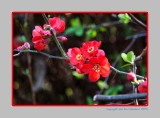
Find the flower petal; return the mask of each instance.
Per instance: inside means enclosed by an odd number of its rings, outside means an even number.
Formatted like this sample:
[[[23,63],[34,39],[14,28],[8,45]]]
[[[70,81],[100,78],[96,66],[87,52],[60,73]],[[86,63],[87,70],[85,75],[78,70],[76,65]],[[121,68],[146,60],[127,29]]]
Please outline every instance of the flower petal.
[[[101,49],[99,49],[97,55],[95,56],[99,57],[101,55],[105,56],[105,52]]]
[[[93,69],[94,66],[90,64],[84,64],[82,68],[82,71],[86,74],[90,73]]]
[[[99,62],[98,59],[99,58],[94,57],[92,58],[90,58],[88,62],[90,64],[94,66],[95,64]]]
[[[32,42],[35,43],[38,41],[42,40],[42,37],[40,36],[36,36],[32,38]]]
[[[71,54],[73,55],[71,56],[78,56],[76,55],[81,54],[81,52],[79,48],[72,48]]]
[[[35,43],[34,48],[38,50],[39,51],[43,50],[44,48],[44,43],[43,45],[42,41],[39,41]]]
[[[67,54],[67,55],[70,59],[72,57],[71,52],[72,48],[69,48]]]
[[[73,65],[75,65],[79,63],[79,62],[76,58],[72,57],[70,59],[70,63]]]
[[[100,73],[102,76],[103,77],[107,77],[109,74],[110,72],[111,71],[102,66],[100,72]]]
[[[107,58],[105,56],[101,55],[98,57],[98,59],[100,64],[103,66],[109,63]]]
[[[100,77],[100,73],[95,71],[91,71],[89,74],[89,80],[93,82],[97,81],[97,79],[98,81]]]

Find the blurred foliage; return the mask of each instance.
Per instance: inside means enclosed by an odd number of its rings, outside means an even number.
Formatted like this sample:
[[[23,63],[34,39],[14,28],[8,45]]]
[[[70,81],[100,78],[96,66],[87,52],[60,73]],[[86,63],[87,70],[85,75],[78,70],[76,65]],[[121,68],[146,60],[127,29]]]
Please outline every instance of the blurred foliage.
[[[121,22],[125,24],[128,24],[131,19],[131,17],[126,13],[124,14],[118,14],[118,18],[121,20],[118,22]]]
[[[78,79],[80,79],[84,77],[84,74],[78,74],[77,71],[73,71],[72,74],[74,76]]]
[[[89,96],[86,97],[87,105],[94,105],[95,103],[91,97]]]
[[[80,18],[74,18],[76,19],[71,19],[70,23],[71,25],[71,27],[67,28],[65,31],[66,34],[73,33],[77,36],[79,36],[79,37],[83,35],[85,26],[84,23],[82,26],[79,19]]]
[[[120,93],[123,89],[123,86],[122,85],[118,85],[116,86],[112,86],[108,88],[110,89],[107,89],[104,93],[104,95],[117,95],[119,91]]]
[[[98,86],[101,90],[102,88],[107,89],[108,87],[108,86],[106,82],[99,80],[97,83]]]

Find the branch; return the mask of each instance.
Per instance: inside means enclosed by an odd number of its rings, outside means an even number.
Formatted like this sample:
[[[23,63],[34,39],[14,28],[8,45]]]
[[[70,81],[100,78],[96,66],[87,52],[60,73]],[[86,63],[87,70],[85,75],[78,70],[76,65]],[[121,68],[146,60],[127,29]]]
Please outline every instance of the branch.
[[[144,50],[143,48],[143,50],[140,55],[135,58],[135,63],[140,60],[141,60],[143,56],[147,53],[147,45]]]
[[[147,25],[142,22],[143,21],[138,20],[135,16],[130,13],[129,12],[130,17],[137,23],[144,28],[147,29]]]
[[[126,40],[138,38],[142,37],[146,37],[147,35],[147,33],[145,32],[141,32],[143,33],[138,33],[134,35],[128,36],[125,38]]]
[[[12,50],[15,51],[19,52],[19,53],[12,55],[15,56],[13,57],[18,56],[22,53],[28,52],[33,53],[37,53],[47,56],[49,58],[62,59],[70,59],[67,57],[63,57],[53,56],[49,54],[39,51],[35,50]]]
[[[122,74],[127,75],[129,73],[121,71],[118,70],[112,66],[111,65],[111,70],[115,71],[117,74]],[[135,76],[140,79],[145,79],[145,77],[138,75]]]
[[[95,95],[93,98],[94,101],[105,101],[118,100],[125,100],[130,99],[143,98],[147,97],[147,93],[140,93],[136,94],[132,94],[120,95],[107,95],[109,96],[103,95]]]

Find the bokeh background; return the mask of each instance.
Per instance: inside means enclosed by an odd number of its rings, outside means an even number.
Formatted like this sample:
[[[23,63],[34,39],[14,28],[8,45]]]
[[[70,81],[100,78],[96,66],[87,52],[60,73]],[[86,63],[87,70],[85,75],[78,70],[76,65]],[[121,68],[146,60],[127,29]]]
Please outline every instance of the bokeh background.
[[[99,81],[95,82],[90,82],[87,75],[81,75],[77,74],[75,70],[71,66],[71,65],[63,60],[53,59],[49,59],[45,56],[39,54],[31,53],[24,53],[19,56],[13,58],[13,105],[33,105],[32,96],[32,92],[29,78],[33,78],[33,88],[37,105],[82,105],[105,104],[109,104],[110,102],[97,103],[92,100],[93,96],[101,91],[101,94],[106,95],[110,95],[125,94],[132,93],[132,84],[126,80],[126,76],[117,74],[116,77],[114,72],[111,73],[106,85],[104,81],[106,78],[101,77]],[[137,57],[147,45],[147,31],[137,24],[133,22],[129,22],[128,24],[121,23],[119,22],[118,13],[46,13],[47,17],[59,17],[65,21],[65,25],[66,31],[57,35],[62,35],[67,37],[68,41],[61,44],[67,53],[69,48],[77,47],[81,47],[83,42],[95,40],[102,41],[100,48],[104,50],[107,57],[111,65],[114,64],[116,59],[120,56],[122,51],[123,51],[129,46],[131,42],[133,43],[127,52],[132,51]],[[35,50],[32,41],[32,31],[36,25],[44,26],[45,21],[40,13],[13,13],[13,49],[27,41],[31,44],[31,50]],[[147,76],[147,55],[145,55],[143,59],[137,63],[137,74],[143,76]],[[49,44],[49,49],[42,51],[55,56],[61,56],[59,51],[53,39]],[[131,66],[125,66],[123,65],[128,64],[121,59],[123,58],[119,58],[115,66],[116,69],[127,72],[133,67]],[[147,13],[134,13],[133,15],[143,22],[143,23],[147,24]],[[132,100],[127,100],[123,101],[111,101],[116,103],[123,104],[130,102]],[[139,101],[139,104],[146,104],[146,101]]]

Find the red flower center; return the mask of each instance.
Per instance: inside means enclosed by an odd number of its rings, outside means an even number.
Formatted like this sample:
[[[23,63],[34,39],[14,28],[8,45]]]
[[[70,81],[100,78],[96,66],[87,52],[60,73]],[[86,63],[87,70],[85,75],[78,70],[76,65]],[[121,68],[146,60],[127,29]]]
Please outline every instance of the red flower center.
[[[77,60],[81,60],[83,56],[80,54],[79,53],[76,57]]]
[[[89,47],[87,51],[89,52],[87,53],[92,53],[94,51],[94,47]]]
[[[93,68],[93,70],[97,71],[95,72],[100,72],[101,66],[100,64],[95,64]]]

